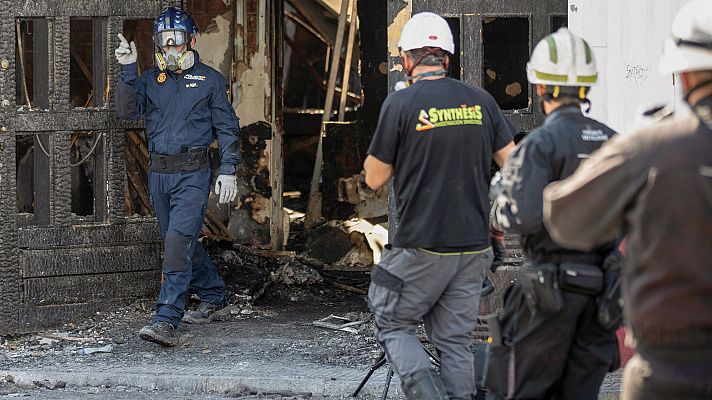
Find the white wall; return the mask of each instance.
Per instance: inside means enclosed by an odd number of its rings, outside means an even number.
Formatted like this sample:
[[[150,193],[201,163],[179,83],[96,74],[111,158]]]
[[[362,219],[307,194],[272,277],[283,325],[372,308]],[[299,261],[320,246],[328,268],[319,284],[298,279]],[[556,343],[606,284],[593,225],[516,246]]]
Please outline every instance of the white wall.
[[[569,27],[572,31],[586,39],[593,49],[599,66],[599,85],[593,88],[591,93],[592,109],[590,115],[622,133],[630,130],[637,116],[645,105],[660,103],[670,104],[675,101],[672,76],[661,76],[658,69],[658,64],[663,48],[665,39],[669,36],[672,21],[678,9],[689,0],[568,0]]]

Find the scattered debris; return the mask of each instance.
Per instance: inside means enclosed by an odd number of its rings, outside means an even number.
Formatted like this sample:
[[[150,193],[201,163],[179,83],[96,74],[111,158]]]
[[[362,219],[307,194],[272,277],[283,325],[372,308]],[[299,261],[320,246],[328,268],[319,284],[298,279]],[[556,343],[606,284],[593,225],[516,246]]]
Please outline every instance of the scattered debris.
[[[368,322],[364,320],[359,320],[353,321],[349,318],[335,315],[331,315],[329,316],[313,322],[312,325],[319,327],[347,332],[352,333],[358,333],[358,329],[353,328]]]
[[[108,353],[112,352],[113,348],[114,347],[110,344],[107,345],[102,347],[87,347],[81,348],[78,350],[78,354],[81,355],[88,355],[96,353]]]
[[[62,381],[52,381],[45,379],[46,380],[38,381],[32,381],[35,386],[51,390],[60,389],[66,388],[66,382]]]
[[[328,282],[335,287],[345,290],[361,295],[365,295],[369,292],[367,290],[358,288],[344,284],[338,282],[330,281]]]

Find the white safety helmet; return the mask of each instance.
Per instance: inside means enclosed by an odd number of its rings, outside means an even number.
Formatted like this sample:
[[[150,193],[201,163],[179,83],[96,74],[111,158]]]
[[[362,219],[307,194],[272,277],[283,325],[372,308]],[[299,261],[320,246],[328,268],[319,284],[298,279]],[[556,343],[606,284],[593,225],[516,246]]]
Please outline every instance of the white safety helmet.
[[[567,28],[561,28],[556,32],[547,36],[538,43],[534,49],[530,60],[527,65],[527,75],[530,83],[550,86],[554,88],[561,87],[577,87],[581,88],[579,97],[583,99],[586,91],[597,83],[598,75],[594,53],[586,41],[570,32]]]
[[[446,20],[437,14],[429,12],[422,12],[412,16],[406,23],[402,30],[398,46],[400,50],[405,51],[427,47],[432,47],[439,48],[446,51],[451,54],[454,54],[454,42],[451,30]]]
[[[685,72],[705,70],[712,70],[712,2],[708,0],[693,0],[683,6],[676,15],[672,27],[672,37],[666,41],[663,55],[660,62],[660,72],[664,75]]]

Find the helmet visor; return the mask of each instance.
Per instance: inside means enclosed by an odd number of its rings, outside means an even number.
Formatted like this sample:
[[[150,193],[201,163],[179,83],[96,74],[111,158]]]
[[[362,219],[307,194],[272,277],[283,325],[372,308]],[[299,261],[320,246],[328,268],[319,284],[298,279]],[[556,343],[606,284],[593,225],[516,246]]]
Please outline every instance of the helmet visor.
[[[155,45],[159,47],[180,46],[187,44],[190,40],[190,36],[187,32],[179,30],[167,30],[154,34],[154,41]]]

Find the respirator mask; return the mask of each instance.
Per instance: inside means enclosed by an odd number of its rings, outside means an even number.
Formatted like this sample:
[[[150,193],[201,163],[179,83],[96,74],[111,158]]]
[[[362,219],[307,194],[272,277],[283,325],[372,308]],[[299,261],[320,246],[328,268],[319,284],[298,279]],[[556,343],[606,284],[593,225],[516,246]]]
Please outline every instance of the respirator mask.
[[[172,72],[178,70],[186,70],[193,66],[195,62],[195,57],[194,53],[190,48],[190,43],[191,37],[187,32],[178,30],[169,30],[156,33],[154,36],[154,43],[157,49],[155,55],[158,68],[163,71],[167,69]],[[181,52],[178,48],[185,45],[185,50]]]

